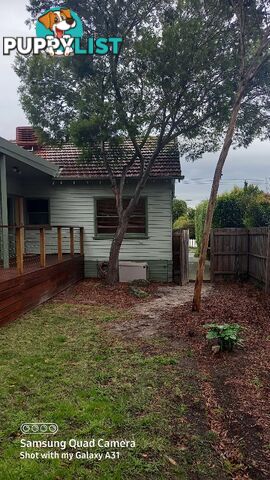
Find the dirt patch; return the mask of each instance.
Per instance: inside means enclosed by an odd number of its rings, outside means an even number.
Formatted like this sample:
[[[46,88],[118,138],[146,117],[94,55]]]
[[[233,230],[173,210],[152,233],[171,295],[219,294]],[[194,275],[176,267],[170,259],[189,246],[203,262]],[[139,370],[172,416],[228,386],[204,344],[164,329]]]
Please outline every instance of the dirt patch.
[[[177,307],[171,314],[167,326],[168,337],[173,341],[177,339],[185,339],[195,353],[198,368],[205,380],[201,384],[211,428],[219,437],[219,451],[225,458],[232,477],[236,479],[247,479],[266,480],[270,478],[270,418],[269,397],[270,389],[269,385],[270,373],[269,369],[270,359],[270,301],[252,286],[235,285],[231,286],[223,285],[213,289],[211,293],[203,302],[202,311],[198,314],[192,314],[190,302],[183,306],[180,311]],[[205,340],[205,331],[202,325],[209,322],[222,323],[238,323],[243,326],[244,347],[238,349],[231,354],[225,354],[213,355]]]
[[[171,311],[182,306],[193,299],[194,287],[193,283],[182,287],[178,286],[159,286],[156,292],[155,298],[150,301],[142,303],[138,303],[130,309],[131,317],[125,322],[111,325],[114,332],[126,338],[138,338],[147,339],[151,337],[156,337],[160,335],[162,329],[167,327],[168,317]],[[211,290],[211,285],[205,285],[203,291],[203,296],[208,295]]]

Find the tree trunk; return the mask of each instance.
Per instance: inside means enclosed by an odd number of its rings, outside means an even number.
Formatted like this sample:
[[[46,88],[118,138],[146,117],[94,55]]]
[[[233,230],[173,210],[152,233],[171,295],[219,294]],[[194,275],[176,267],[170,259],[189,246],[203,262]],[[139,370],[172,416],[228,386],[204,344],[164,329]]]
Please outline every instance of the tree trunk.
[[[146,180],[146,177],[142,182],[138,184],[135,193],[133,197],[130,201],[128,207],[121,213],[119,213],[119,223],[114,237],[112,241],[109,258],[108,271],[106,277],[106,281],[109,285],[113,285],[118,282],[119,276],[118,274],[119,270],[119,257],[120,251],[125,235],[127,231],[129,220],[137,205],[141,195],[141,191],[143,190]],[[120,201],[120,196],[123,193],[116,192],[115,195],[116,203],[119,207]]]
[[[228,129],[225,138],[221,152],[216,167],[211,190],[206,217],[199,261],[195,285],[193,302],[193,306],[192,310],[197,312],[200,311],[201,303],[201,295],[204,275],[205,265],[212,223],[216,201],[223,169],[228,153],[232,143],[242,99],[244,95],[244,87],[241,85],[238,92],[233,108]]]
[[[109,261],[108,270],[106,277],[106,281],[109,285],[113,285],[118,282],[119,276],[118,274],[119,270],[119,256],[122,243],[127,230],[128,224],[128,220],[123,220],[125,221],[120,221],[115,235],[111,245]]]

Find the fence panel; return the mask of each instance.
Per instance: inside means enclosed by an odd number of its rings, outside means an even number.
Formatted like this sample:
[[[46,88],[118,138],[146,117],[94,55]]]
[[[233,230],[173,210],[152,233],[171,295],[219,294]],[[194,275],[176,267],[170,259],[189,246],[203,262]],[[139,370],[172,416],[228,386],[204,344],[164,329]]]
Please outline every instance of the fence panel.
[[[189,247],[193,248],[197,248],[197,244],[196,239],[189,239]]]
[[[249,273],[250,277],[259,282],[264,283],[266,282],[266,266],[267,260],[268,232],[268,228],[254,228],[249,230]]]
[[[211,237],[211,281],[223,281],[226,279],[231,279],[236,276],[246,275],[248,271],[248,232],[246,229],[230,228],[224,229],[213,229]]]
[[[214,282],[227,280],[244,277],[253,279],[262,284],[267,292],[270,292],[270,228],[264,227],[262,228],[253,228],[249,229],[239,228],[213,229],[211,235],[211,280]]]

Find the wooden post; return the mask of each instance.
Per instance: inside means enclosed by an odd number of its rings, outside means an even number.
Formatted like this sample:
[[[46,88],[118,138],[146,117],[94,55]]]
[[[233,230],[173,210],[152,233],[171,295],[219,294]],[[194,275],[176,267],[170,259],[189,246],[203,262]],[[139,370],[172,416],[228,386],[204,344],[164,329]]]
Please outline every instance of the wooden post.
[[[211,283],[214,283],[215,279],[215,254],[214,250],[215,240],[215,235],[213,227],[211,230],[210,239],[210,279]]]
[[[62,228],[60,227],[57,228],[58,238],[58,261],[62,261],[63,257],[62,244]]]
[[[24,224],[24,198],[22,197],[16,197],[15,204],[15,222],[17,226],[23,226]],[[25,242],[23,239],[24,249],[25,247]],[[25,253],[25,252],[26,251],[22,252]]]
[[[6,166],[6,158],[4,154],[0,159],[0,189],[1,193],[0,202],[1,213],[0,218],[2,225],[8,225],[8,212],[7,193],[7,189]],[[8,228],[3,228],[1,232],[2,237],[3,265],[4,268],[9,268],[9,232]]]
[[[247,264],[246,262],[247,267],[246,270],[247,278],[251,278],[249,277],[250,269],[250,265],[251,243],[250,233],[250,229],[247,229]]]
[[[80,229],[80,255],[84,255],[84,229],[82,226]]]
[[[16,262],[17,270],[18,274],[23,274],[24,268],[24,227],[16,227]]]
[[[265,287],[265,291],[267,294],[270,293],[270,228],[268,228],[267,248],[266,253],[266,270]]]
[[[42,268],[46,267],[46,251],[45,234],[45,228],[40,228],[40,264]]]
[[[73,256],[74,256],[74,228],[72,227],[70,227],[70,255]]]
[[[23,226],[24,224],[24,199],[21,197],[16,197],[15,202],[15,225],[18,226]],[[25,253],[25,246],[24,231],[20,233],[23,235],[22,241],[23,245],[23,256]]]
[[[179,237],[179,245],[180,267],[180,285],[183,286],[189,283],[189,230],[181,230]]]

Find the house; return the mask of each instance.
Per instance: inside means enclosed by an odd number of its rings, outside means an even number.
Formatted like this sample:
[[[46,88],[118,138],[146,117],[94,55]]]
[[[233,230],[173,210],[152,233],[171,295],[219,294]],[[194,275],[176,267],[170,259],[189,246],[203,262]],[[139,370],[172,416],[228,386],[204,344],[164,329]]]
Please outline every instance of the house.
[[[108,261],[111,241],[117,225],[117,217],[115,202],[107,172],[102,163],[93,154],[88,161],[82,161],[81,152],[73,145],[67,144],[62,147],[39,146],[33,130],[29,127],[17,128],[16,142],[10,142],[0,137],[0,192],[1,196],[0,221],[0,322],[16,318],[19,314],[48,299],[68,286],[84,277],[98,277],[100,272],[100,264]],[[172,203],[175,181],[182,178],[177,143],[168,146],[156,161],[137,208],[131,218],[127,233],[121,249],[120,260],[126,261],[147,262],[151,281],[172,282]],[[114,174],[119,177],[121,170],[132,154],[131,143],[125,142],[122,152],[108,150],[108,155],[118,159],[114,164]],[[126,203],[133,193],[140,166],[137,162],[129,172],[124,193]],[[143,153],[147,159],[155,146],[155,139],[150,139]]]
[[[93,158],[88,161],[82,161],[79,149],[69,143],[61,147],[39,146],[33,130],[29,127],[17,127],[16,144],[0,139],[1,168],[2,224],[46,225],[48,227],[62,225],[84,227],[84,261],[86,277],[97,277],[100,263],[108,260],[111,240],[117,224],[117,218],[114,198],[107,172],[100,160]],[[167,147],[157,160],[138,206],[131,220],[129,228],[120,253],[120,260],[148,262],[151,281],[172,282],[172,225],[171,210],[175,181],[182,179],[178,147],[176,143]],[[136,163],[129,172],[125,192],[127,201],[134,190],[135,180],[139,172],[139,163]],[[119,176],[124,164],[132,153],[131,143],[125,142],[125,157],[115,164],[115,175]],[[155,145],[155,139],[150,139],[144,152],[146,157],[150,155]],[[33,233],[25,244],[25,252],[33,253]],[[2,247],[4,261],[7,248]],[[8,243],[4,236],[2,246]]]

